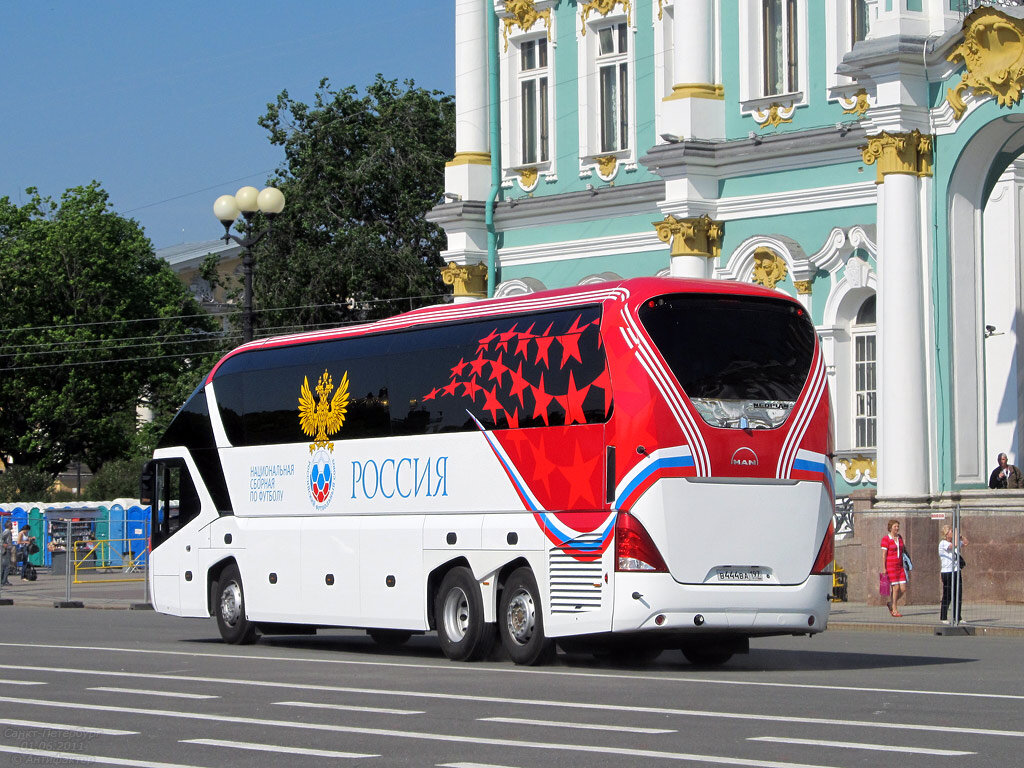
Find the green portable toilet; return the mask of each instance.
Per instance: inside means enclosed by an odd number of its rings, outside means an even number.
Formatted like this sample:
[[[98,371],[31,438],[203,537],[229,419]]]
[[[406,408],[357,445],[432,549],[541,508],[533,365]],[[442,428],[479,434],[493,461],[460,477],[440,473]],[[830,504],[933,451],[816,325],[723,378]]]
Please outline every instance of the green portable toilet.
[[[96,568],[108,568],[111,557],[110,526],[110,510],[104,505],[99,505],[98,510],[100,515],[95,522],[95,539],[98,543],[96,554]]]
[[[46,552],[45,547],[46,540],[45,531],[45,518],[43,512],[37,507],[32,507],[29,512],[28,519],[28,523],[30,527],[30,535],[35,537],[36,544],[39,548],[37,552],[29,557],[29,562],[36,566],[44,566]]]

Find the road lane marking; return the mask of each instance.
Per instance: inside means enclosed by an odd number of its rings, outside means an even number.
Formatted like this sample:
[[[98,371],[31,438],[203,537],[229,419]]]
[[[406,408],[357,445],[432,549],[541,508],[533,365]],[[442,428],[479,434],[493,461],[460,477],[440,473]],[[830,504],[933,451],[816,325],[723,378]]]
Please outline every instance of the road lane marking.
[[[992,699],[1024,701],[1024,694],[1008,694],[937,690],[904,689],[863,686],[846,686],[689,677],[667,672],[663,675],[643,674],[625,674],[571,671],[555,669],[525,669],[521,667],[488,667],[477,665],[457,665],[425,664],[302,657],[284,657],[249,654],[221,653],[208,653],[132,648],[120,648],[33,643],[33,648],[103,652],[148,654],[266,662],[304,663],[401,668],[463,674],[474,673],[516,675],[539,675],[617,680],[639,680],[669,683],[687,683],[709,685],[763,687],[822,691],[831,694],[837,691],[855,693],[873,693]],[[22,643],[0,643],[0,647],[25,648]]]
[[[160,710],[76,702],[0,697],[0,702],[34,706],[112,712],[189,720],[216,722],[220,725],[232,724],[356,734],[440,742],[452,742],[463,746],[472,744],[524,749],[605,754],[639,758],[653,758],[689,762],[707,763],[754,768],[835,768],[830,766],[714,755],[672,752],[609,746],[525,741],[518,739],[476,737],[466,734],[444,734],[351,726],[329,723],[298,722],[215,714],[168,710]]]
[[[313,702],[291,701],[274,702],[275,705],[321,709],[399,715],[418,715],[425,713],[422,711],[371,707]]]
[[[464,762],[439,764],[435,768],[515,768],[511,766],[504,766],[492,764],[469,763]]]
[[[107,756],[88,755],[79,753],[63,752],[30,748],[19,746],[9,746],[0,744],[0,753],[14,754],[20,757],[22,763],[37,762],[43,762],[43,760],[26,760],[27,757],[49,758],[59,763],[88,763],[106,765],[128,766],[132,768],[205,768],[201,766],[172,763],[156,762],[150,759],[140,760]]]
[[[765,736],[748,738],[747,741],[769,742],[799,745],[883,751],[940,756],[964,756],[978,753],[968,751],[952,750],[930,748],[888,745],[806,739]]]
[[[38,681],[31,681],[9,680],[4,680],[3,683],[5,685],[18,685],[25,686],[46,685],[46,682]]]
[[[380,754],[370,754],[345,752],[299,747],[294,747],[266,744],[214,739],[200,739],[180,740],[180,743],[224,747],[238,749],[330,758],[365,758],[380,757]]]
[[[590,723],[575,723],[506,717],[488,717],[476,719],[481,722],[492,722],[577,729],[596,730],[649,734],[657,734],[676,733],[676,730],[630,726],[594,724]]]
[[[527,701],[515,698],[433,692],[428,692],[285,683],[273,681],[239,680],[198,676],[175,675],[36,667],[0,664],[0,669],[11,669],[125,677],[261,687],[294,690],[404,697],[479,703],[505,704],[559,708],[692,717],[792,723],[796,724],[917,730],[935,732],[1024,738],[1024,731],[975,728],[956,726],[808,717],[698,710],[691,710],[661,707],[632,706],[583,702],[531,699]],[[0,697],[0,701],[23,701],[7,697]]]
[[[105,728],[56,723],[43,722],[23,719],[0,718],[0,724],[17,727],[36,728],[77,733],[86,733],[100,735],[138,735],[138,731]]]
[[[216,695],[188,693],[116,687],[91,687],[86,690],[105,692],[133,694],[189,699],[215,699],[220,697]]]

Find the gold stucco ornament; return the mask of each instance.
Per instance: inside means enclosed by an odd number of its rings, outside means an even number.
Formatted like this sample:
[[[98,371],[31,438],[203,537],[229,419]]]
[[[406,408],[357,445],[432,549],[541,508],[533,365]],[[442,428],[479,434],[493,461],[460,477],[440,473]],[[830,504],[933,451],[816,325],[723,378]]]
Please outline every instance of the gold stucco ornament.
[[[715,221],[705,214],[699,217],[678,219],[669,214],[663,221],[652,223],[660,240],[670,244],[670,256],[699,256],[716,259],[720,256],[724,225],[719,221]]]
[[[630,0],[591,0],[588,2],[583,3],[580,9],[582,25],[581,26],[581,35],[586,35],[586,23],[589,16],[592,12],[596,12],[603,17],[608,15],[618,6],[622,6],[626,15],[626,23],[629,24],[629,20],[631,8]]]
[[[955,89],[948,89],[947,98],[957,120],[961,119],[966,110],[962,95],[970,88],[976,96],[994,96],[1000,106],[1014,106],[1020,101],[1024,76],[1024,20],[1014,18],[990,7],[980,7],[967,16],[963,24],[964,40],[948,57],[949,62],[963,61],[966,69]]]
[[[773,290],[776,285],[786,279],[788,272],[788,268],[782,257],[769,248],[765,247],[758,247],[754,252],[753,282]]]
[[[508,37],[510,29],[514,26],[519,26],[523,32],[529,31],[539,19],[543,19],[547,33],[548,41],[551,37],[551,10],[547,9],[540,11],[536,10],[534,0],[505,0],[505,11],[512,16],[503,18],[503,27],[504,49],[508,51]]]
[[[453,296],[458,297],[465,297],[482,298],[487,296],[487,265],[480,263],[462,266],[450,261],[441,271],[442,279],[445,284],[453,286]]]

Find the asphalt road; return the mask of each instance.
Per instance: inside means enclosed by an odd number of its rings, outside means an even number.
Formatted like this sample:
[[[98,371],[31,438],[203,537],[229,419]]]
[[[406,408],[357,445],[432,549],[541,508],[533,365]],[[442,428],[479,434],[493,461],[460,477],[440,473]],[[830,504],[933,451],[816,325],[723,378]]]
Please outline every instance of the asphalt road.
[[[506,660],[463,665],[443,659],[433,636],[416,637],[400,650],[383,653],[362,633],[337,631],[312,637],[264,638],[255,646],[235,647],[218,643],[213,622],[177,619],[145,612],[14,607],[0,608],[0,766],[100,764],[115,766],[411,766],[543,768],[679,765],[941,767],[1020,765],[1024,740],[1024,639],[1008,637],[957,637],[842,631],[812,638],[778,638],[755,641],[750,652],[715,670],[692,667],[674,652],[641,669],[599,663],[587,656],[560,656],[554,667],[519,669]]]

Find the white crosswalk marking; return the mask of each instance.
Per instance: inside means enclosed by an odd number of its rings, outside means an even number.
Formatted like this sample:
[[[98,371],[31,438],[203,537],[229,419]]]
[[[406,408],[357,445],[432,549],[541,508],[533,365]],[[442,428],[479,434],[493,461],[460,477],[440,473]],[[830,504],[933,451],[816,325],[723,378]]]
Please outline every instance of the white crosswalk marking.
[[[215,699],[220,697],[215,695],[150,690],[133,688],[111,687],[91,687],[86,690],[105,692],[146,695],[190,699]]]
[[[975,752],[934,748],[916,747],[833,741],[779,737],[766,736],[764,737],[753,737],[746,739],[751,741],[781,743],[799,745],[869,750],[876,751],[886,751],[939,756],[962,756],[976,754]]]
[[[157,762],[150,759],[138,760],[108,756],[93,755],[37,749],[18,746],[9,746],[0,744],[0,753],[6,753],[20,756],[20,762],[26,764],[30,762],[44,763],[51,761],[58,764],[63,763],[81,763],[120,766],[126,766],[130,768],[206,768],[201,766],[172,763]],[[37,760],[30,761],[26,758],[41,758]]]
[[[321,703],[317,702],[288,701],[278,701],[274,705],[320,709],[386,714],[399,715],[413,715],[424,714],[423,711],[384,708],[350,705]]]
[[[353,753],[318,749],[267,744],[201,738],[197,739],[180,740],[180,743],[223,747],[246,750],[330,758],[365,758],[377,757],[381,755],[371,754]]]
[[[478,721],[528,725],[547,727],[557,727],[571,729],[600,730],[633,733],[656,734],[675,733],[675,730],[618,725],[608,725],[587,723],[565,722],[507,717],[488,717],[486,718],[478,718]]]

